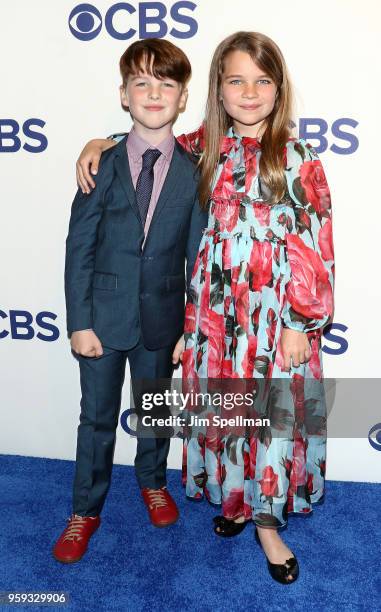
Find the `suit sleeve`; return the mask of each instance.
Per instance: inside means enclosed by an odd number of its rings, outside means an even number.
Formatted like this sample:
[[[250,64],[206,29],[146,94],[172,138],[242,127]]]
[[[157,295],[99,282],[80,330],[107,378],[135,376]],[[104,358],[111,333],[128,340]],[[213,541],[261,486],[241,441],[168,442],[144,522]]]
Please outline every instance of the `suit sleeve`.
[[[332,234],[331,200],[330,193],[324,171],[318,156],[314,149],[302,140],[287,143],[287,163],[286,174],[288,191],[295,215],[294,219],[288,218],[286,224],[286,253],[285,274],[286,278],[284,303],[282,310],[282,322],[284,327],[304,332],[316,330],[324,327],[333,315],[334,263],[334,254]]]
[[[97,243],[98,229],[103,214],[106,174],[105,167],[101,167],[98,174],[98,186],[88,195],[83,193],[79,189],[72,204],[68,235],[66,241],[65,276],[65,290],[67,321],[67,328],[69,335],[75,331],[93,328],[92,307],[92,287]]]
[[[202,210],[199,202],[198,195],[196,194],[193,205],[186,251],[186,257],[187,261],[186,266],[186,271],[187,291],[189,291],[190,284],[195,263],[202,236],[203,231],[207,226],[208,215],[207,211]]]

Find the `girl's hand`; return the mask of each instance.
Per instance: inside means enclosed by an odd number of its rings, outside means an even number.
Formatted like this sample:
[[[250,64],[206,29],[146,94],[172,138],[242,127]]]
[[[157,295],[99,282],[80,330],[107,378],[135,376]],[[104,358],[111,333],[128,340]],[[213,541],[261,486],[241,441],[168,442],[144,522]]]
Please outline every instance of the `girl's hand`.
[[[96,175],[99,167],[99,162],[102,152],[118,144],[114,140],[99,139],[95,139],[88,142],[81,153],[76,163],[76,174],[78,187],[85,193],[90,194],[91,189],[95,188],[95,183],[91,175],[91,174]]]
[[[293,367],[299,367],[300,364],[309,361],[311,354],[311,350],[307,335],[304,333],[290,329],[284,328],[283,327],[280,340],[284,363],[284,369],[288,371],[291,369],[291,359]]]
[[[100,341],[96,335],[92,330],[82,330],[73,332],[71,336],[71,346],[73,351],[79,355],[86,357],[100,357],[103,353],[102,345]]]
[[[177,364],[182,361],[182,358],[185,346],[184,336],[182,336],[178,341],[173,352],[172,358],[172,362],[173,364]]]

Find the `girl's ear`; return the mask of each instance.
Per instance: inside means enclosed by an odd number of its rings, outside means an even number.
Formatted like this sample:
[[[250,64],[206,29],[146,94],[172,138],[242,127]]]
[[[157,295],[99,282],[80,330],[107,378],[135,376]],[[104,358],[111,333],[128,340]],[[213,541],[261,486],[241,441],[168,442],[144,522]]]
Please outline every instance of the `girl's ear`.
[[[129,103],[127,91],[126,86],[125,88],[122,84],[119,88],[120,94],[121,103],[123,107],[127,108],[129,107]]]

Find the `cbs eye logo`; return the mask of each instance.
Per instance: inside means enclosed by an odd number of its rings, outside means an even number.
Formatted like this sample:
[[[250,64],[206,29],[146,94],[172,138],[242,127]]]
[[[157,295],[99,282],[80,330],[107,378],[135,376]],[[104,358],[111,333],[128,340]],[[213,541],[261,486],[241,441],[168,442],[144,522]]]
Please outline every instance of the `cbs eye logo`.
[[[140,2],[135,5],[125,2],[120,2],[113,5],[107,10],[104,19],[104,26],[108,34],[112,37],[119,40],[127,40],[138,34],[140,39],[153,38],[163,38],[168,34],[179,39],[185,39],[193,37],[197,33],[198,25],[192,14],[197,7],[195,3],[188,0],[181,0],[173,3],[168,13],[168,7],[162,2]],[[68,22],[70,31],[74,37],[82,41],[88,41],[97,37],[101,31],[103,24],[102,14],[93,4],[82,3],[74,7],[69,16]],[[181,29],[172,26],[170,30],[168,24],[180,24]],[[136,28],[130,27],[135,24]]]
[[[373,426],[370,430],[368,434],[368,439],[369,443],[372,447],[373,448],[378,451],[381,451],[381,423],[378,423]]]
[[[90,40],[96,37],[100,33],[102,26],[102,16],[98,9],[92,5],[88,4],[80,4],[72,10],[69,16],[69,27],[72,34],[77,38],[84,41]]]

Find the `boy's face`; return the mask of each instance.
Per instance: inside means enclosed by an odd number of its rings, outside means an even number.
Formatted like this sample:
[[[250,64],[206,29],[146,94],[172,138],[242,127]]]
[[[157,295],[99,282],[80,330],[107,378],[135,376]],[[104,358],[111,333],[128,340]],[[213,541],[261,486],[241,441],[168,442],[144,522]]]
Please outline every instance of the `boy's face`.
[[[145,71],[135,75],[129,75],[126,88],[120,86],[121,103],[128,108],[135,122],[139,124],[146,129],[157,130],[162,128],[169,124],[173,124],[179,112],[185,109],[188,93],[186,88],[176,81],[168,78],[158,79]]]

